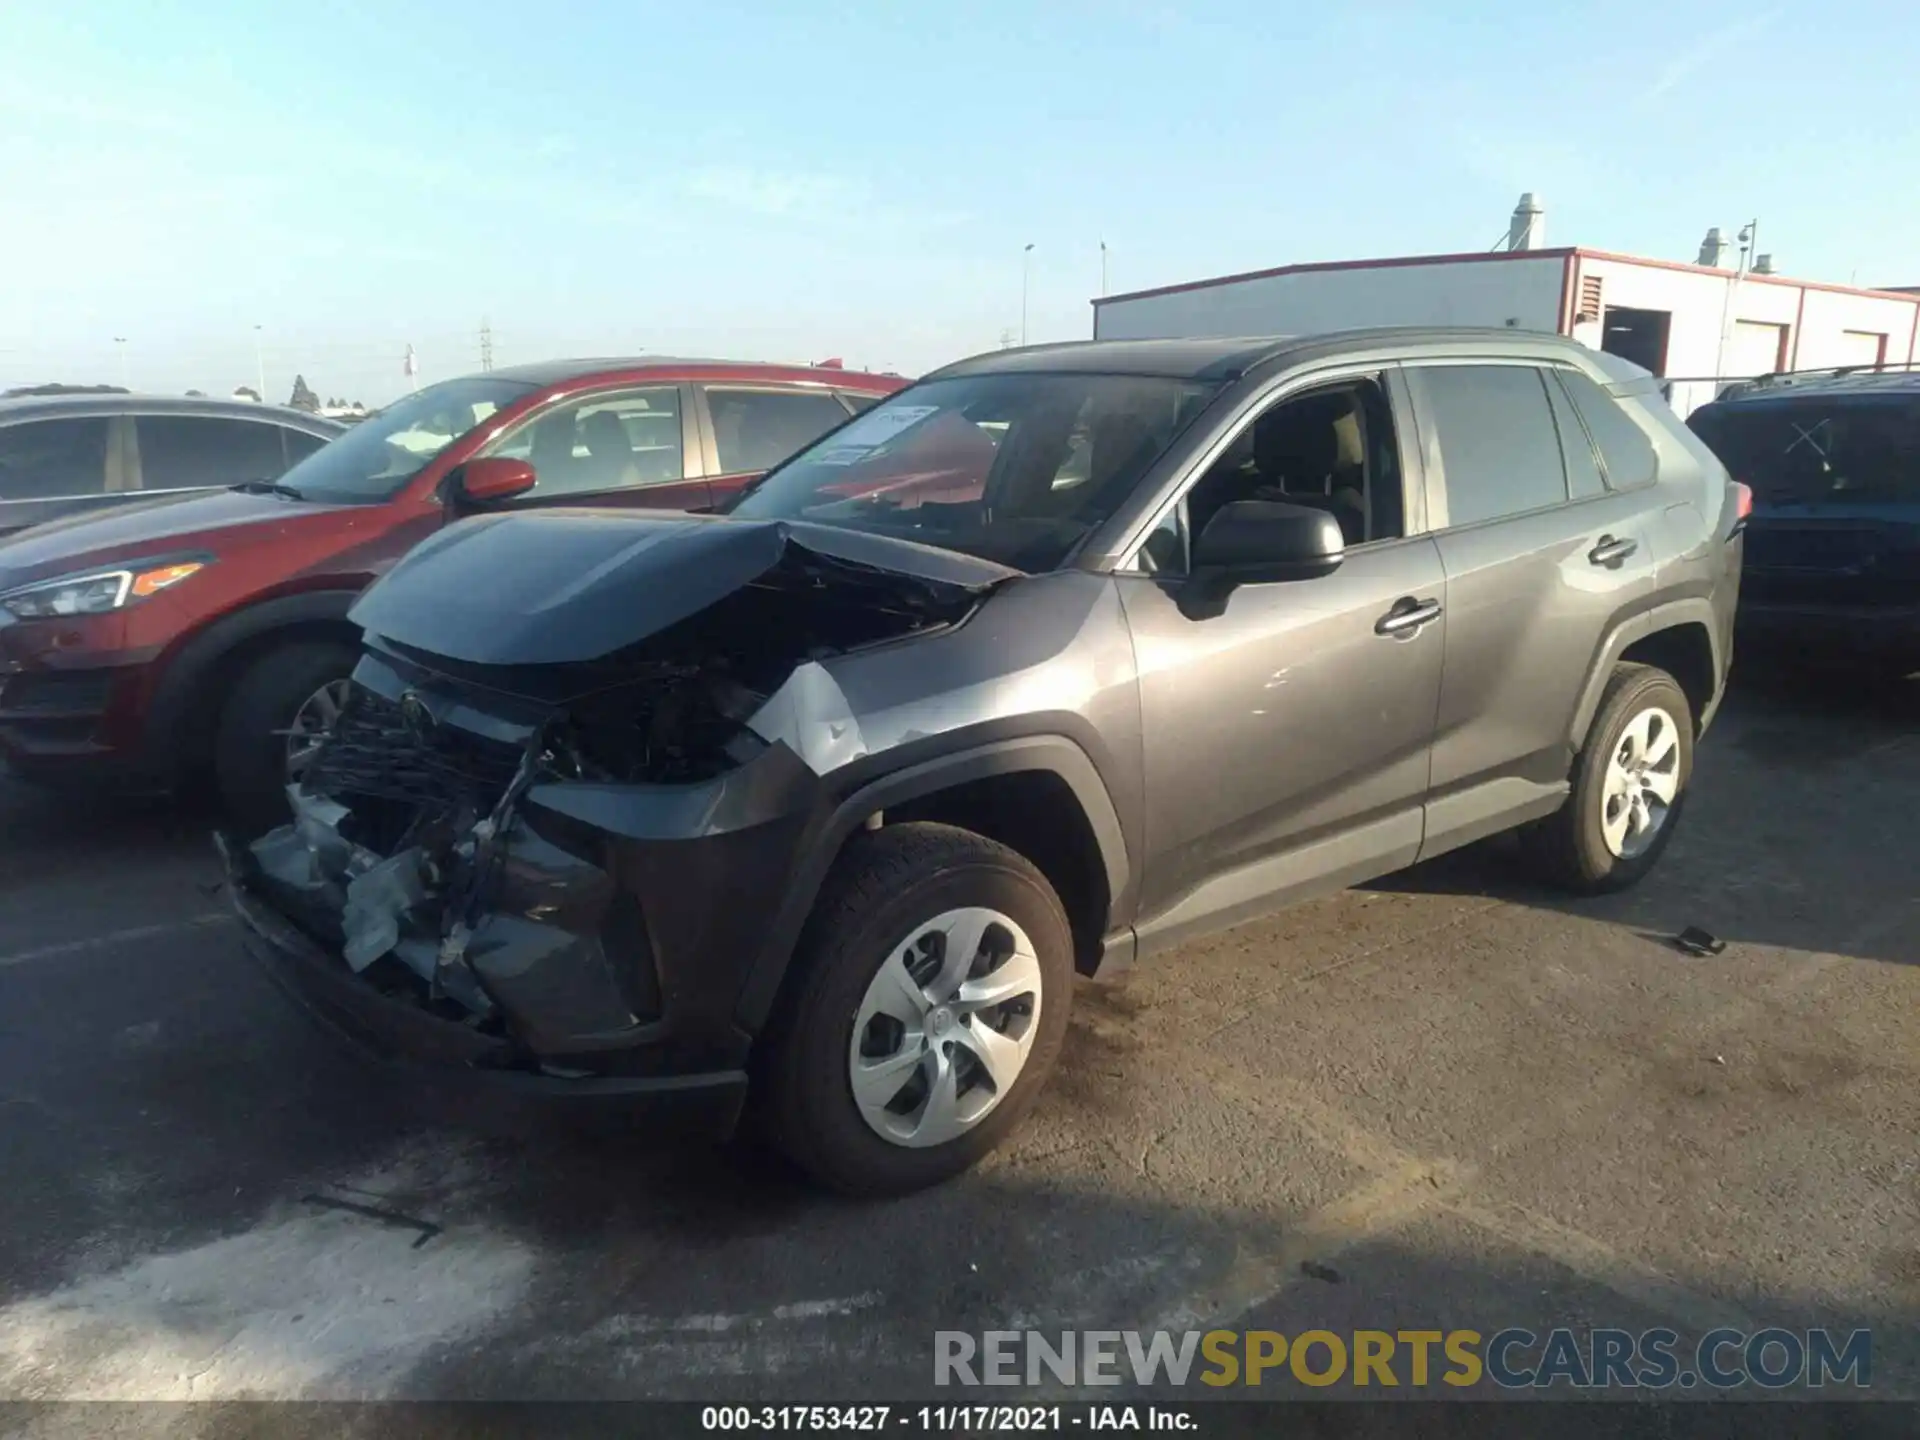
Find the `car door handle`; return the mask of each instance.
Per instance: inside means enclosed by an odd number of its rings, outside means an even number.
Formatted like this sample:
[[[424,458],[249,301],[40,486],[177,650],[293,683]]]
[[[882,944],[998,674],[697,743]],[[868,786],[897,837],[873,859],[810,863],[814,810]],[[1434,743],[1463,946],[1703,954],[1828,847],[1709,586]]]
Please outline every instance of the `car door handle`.
[[[1400,600],[1375,623],[1376,634],[1392,637],[1408,636],[1441,615],[1442,607],[1437,600],[1406,597]]]
[[[1617,538],[1604,534],[1588,555],[1589,562],[1597,566],[1608,567],[1617,565],[1637,552],[1639,542],[1630,538]]]

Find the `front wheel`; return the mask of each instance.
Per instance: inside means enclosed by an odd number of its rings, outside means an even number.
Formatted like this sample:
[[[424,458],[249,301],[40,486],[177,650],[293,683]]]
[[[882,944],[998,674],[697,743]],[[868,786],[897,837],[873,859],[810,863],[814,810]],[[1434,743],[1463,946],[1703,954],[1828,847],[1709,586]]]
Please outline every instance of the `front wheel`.
[[[214,770],[221,802],[229,817],[249,834],[261,834],[288,819],[286,787],[301,777],[345,702],[358,655],[354,647],[338,641],[304,640],[277,647],[256,660],[242,672],[219,713]]]
[[[1533,827],[1534,844],[1529,851],[1546,880],[1577,894],[1594,894],[1621,889],[1638,882],[1654,865],[1677,825],[1691,776],[1694,730],[1691,707],[1676,681],[1664,671],[1647,665],[1621,664],[1611,675],[1574,770],[1571,794],[1561,809]]]
[[[776,1145],[830,1189],[861,1196],[905,1193],[953,1176],[987,1154],[1018,1124],[1041,1090],[1064,1038],[1073,978],[1071,934],[1061,903],[1043,875],[1017,852],[971,832],[939,824],[908,823],[855,837],[831,874],[795,959],[800,986],[770,1032],[768,1057],[759,1079]]]

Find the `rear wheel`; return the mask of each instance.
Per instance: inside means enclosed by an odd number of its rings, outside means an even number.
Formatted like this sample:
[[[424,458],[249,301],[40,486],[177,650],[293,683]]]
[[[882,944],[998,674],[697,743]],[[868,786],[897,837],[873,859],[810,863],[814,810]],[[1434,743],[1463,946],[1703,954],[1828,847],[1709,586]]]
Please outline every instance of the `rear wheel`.
[[[1536,843],[1528,850],[1546,879],[1576,893],[1600,893],[1632,886],[1650,870],[1666,846],[1679,819],[1691,773],[1694,732],[1691,708],[1681,688],[1668,673],[1650,666],[1623,663],[1610,678],[1574,771],[1572,790],[1564,807],[1532,828]]]
[[[957,1174],[993,1149],[1020,1121],[1042,1088],[1064,1038],[1073,977],[1071,935],[1060,900],[1042,875],[1017,852],[971,832],[944,825],[911,823],[857,836],[830,876],[798,954],[800,987],[768,1036],[769,1053],[758,1082],[774,1141],[790,1158],[831,1189],[862,1195],[902,1194]]]
[[[261,834],[289,818],[285,788],[302,776],[346,700],[357,655],[355,648],[339,641],[308,640],[277,647],[250,664],[230,691],[218,721],[214,771],[220,799],[230,818],[249,834]]]

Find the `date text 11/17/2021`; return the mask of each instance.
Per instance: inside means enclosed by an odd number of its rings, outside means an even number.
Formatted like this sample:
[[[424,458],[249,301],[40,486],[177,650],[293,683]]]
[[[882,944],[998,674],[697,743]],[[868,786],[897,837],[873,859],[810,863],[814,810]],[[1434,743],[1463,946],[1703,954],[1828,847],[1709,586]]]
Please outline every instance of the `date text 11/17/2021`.
[[[1197,1429],[1193,1416],[1183,1409],[1157,1406],[1111,1405],[1062,1406],[955,1404],[929,1406],[841,1405],[707,1406],[701,1411],[701,1429],[712,1432],[801,1432],[836,1431],[919,1434],[1057,1432],[1065,1430],[1182,1432]]]

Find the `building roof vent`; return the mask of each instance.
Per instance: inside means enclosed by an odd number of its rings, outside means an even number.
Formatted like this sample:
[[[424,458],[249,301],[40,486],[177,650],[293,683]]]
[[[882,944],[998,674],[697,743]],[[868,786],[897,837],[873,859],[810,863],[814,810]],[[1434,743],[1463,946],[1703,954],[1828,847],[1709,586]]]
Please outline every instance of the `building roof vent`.
[[[1544,241],[1544,210],[1533,191],[1522,194],[1511,216],[1505,249],[1509,251],[1526,251],[1540,248]]]
[[[1730,245],[1719,226],[1709,228],[1702,242],[1699,252],[1697,264],[1713,268],[1725,268],[1725,261]]]
[[[1757,256],[1753,265],[1753,273],[1761,275],[1772,275],[1776,273],[1772,253],[1765,253]]]

